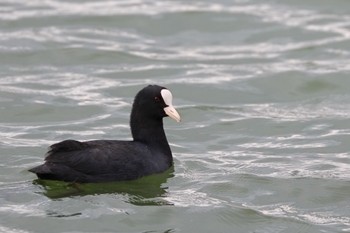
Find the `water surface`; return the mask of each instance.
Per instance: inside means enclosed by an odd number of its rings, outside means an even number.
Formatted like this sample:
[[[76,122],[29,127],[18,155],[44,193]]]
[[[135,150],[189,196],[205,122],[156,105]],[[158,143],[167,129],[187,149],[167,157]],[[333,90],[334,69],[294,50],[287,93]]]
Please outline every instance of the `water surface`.
[[[323,1],[316,0],[294,1],[258,0],[210,1],[150,1],[146,0],[110,1],[26,1],[2,0],[0,11],[0,232],[162,232],[254,232],[258,233],[315,232],[350,232],[350,156],[349,151],[350,119],[350,2],[343,0]],[[77,186],[56,182],[40,182],[26,170],[41,163],[47,148],[51,143],[70,138],[79,140],[102,139],[131,139],[128,123],[132,100],[138,90],[151,82],[168,87],[174,95],[174,102],[184,120],[179,124],[165,118],[165,128],[175,159],[174,169],[163,174],[149,177],[133,182]]]

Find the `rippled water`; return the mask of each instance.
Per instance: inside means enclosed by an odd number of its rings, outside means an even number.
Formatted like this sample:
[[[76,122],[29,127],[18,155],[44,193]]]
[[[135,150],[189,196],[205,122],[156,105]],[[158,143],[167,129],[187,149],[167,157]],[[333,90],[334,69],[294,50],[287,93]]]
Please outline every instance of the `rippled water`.
[[[350,2],[345,0],[326,0],[282,1],[272,0],[166,1],[131,0],[125,1],[36,1],[2,0],[0,8],[0,193],[0,232],[248,232],[265,233],[290,232],[350,232],[350,156],[349,151],[350,117]],[[166,130],[175,158],[174,170],[132,182],[76,186],[62,183],[37,181],[27,170],[43,161],[46,149],[51,143],[70,138],[82,140],[95,139],[130,139],[128,121],[131,103],[136,92],[150,82],[163,85],[172,90],[175,103],[184,120],[179,124],[165,119]]]

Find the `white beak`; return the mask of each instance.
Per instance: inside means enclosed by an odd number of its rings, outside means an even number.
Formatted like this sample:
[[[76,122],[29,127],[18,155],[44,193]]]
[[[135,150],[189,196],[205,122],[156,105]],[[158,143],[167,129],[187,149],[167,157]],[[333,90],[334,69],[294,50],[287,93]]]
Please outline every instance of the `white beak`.
[[[172,96],[171,92],[167,89],[162,89],[161,92],[161,94],[165,104],[168,106],[164,108],[165,113],[171,118],[178,122],[182,121],[181,120],[181,118],[179,114],[173,106],[172,103]]]
[[[167,106],[169,107],[165,107],[164,110],[167,115],[171,118],[178,122],[182,121],[181,120],[181,118],[179,114],[173,106]]]

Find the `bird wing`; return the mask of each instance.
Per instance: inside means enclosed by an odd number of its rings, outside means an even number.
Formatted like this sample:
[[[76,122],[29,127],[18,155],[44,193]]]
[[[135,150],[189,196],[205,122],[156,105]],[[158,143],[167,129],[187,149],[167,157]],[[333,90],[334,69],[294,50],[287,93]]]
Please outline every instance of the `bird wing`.
[[[46,163],[50,163],[67,167],[77,172],[92,176],[108,174],[123,176],[127,174],[132,175],[132,173],[140,170],[143,165],[143,160],[140,156],[142,150],[143,155],[148,150],[147,146],[138,144],[138,146],[134,145],[134,142],[128,141],[101,140],[82,142],[71,140],[67,140],[51,145],[49,150],[45,159]]]

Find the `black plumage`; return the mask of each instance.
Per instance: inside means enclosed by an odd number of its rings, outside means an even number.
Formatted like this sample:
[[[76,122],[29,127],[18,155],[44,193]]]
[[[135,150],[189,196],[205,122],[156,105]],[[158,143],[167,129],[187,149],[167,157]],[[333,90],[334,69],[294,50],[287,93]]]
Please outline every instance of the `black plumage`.
[[[133,141],[107,140],[97,140],[81,142],[74,140],[67,140],[51,145],[47,154],[44,164],[40,165],[29,170],[31,172],[36,173],[39,178],[43,179],[58,180],[83,183],[92,182],[106,182],[136,179],[148,175],[165,171],[172,166],[173,162],[172,153],[163,128],[163,117],[169,116],[175,120],[180,122],[180,116],[172,105],[172,96],[169,90],[163,87],[155,85],[149,85],[141,90],[135,97],[130,118],[130,124]]]

